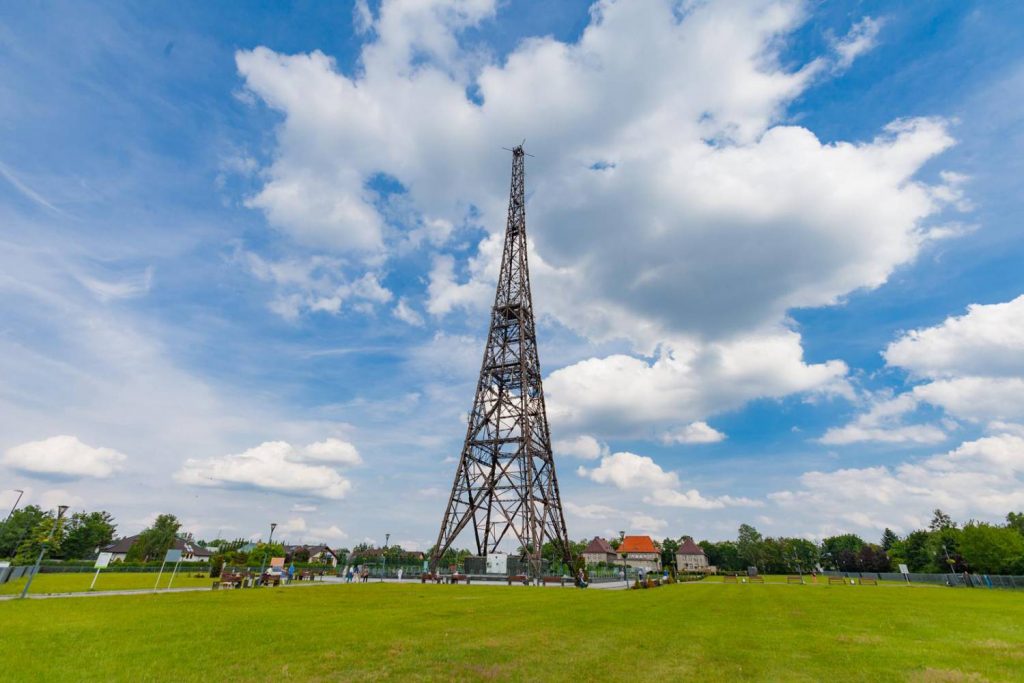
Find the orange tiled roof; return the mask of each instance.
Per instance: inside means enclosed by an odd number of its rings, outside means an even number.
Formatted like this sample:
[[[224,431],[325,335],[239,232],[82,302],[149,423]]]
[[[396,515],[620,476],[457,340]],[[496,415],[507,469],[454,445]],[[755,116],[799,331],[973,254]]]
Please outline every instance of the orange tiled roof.
[[[659,553],[650,536],[625,536],[618,549],[619,554],[628,553]]]

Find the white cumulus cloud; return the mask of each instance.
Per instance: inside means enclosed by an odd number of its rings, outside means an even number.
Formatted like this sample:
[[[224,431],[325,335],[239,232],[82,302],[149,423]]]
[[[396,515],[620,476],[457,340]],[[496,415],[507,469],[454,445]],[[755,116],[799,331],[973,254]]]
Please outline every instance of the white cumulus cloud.
[[[199,486],[236,488],[255,488],[287,494],[341,500],[351,489],[351,482],[326,463],[342,465],[352,465],[360,463],[358,452],[351,445],[336,439],[330,439],[299,448],[282,441],[265,442],[240,454],[232,454],[205,459],[188,459],[174,477],[181,483]]]
[[[667,444],[694,444],[715,443],[727,439],[726,435],[702,421],[696,421],[682,427],[665,432],[662,436],[662,441]]]
[[[771,493],[769,498],[782,507],[794,510],[813,509],[827,531],[853,527],[857,530],[878,532],[887,526],[902,532],[925,526],[933,509],[939,508],[959,519],[973,518],[999,520],[1009,511],[1021,509],[1024,504],[1024,438],[1010,434],[1000,434],[964,443],[949,452],[920,459],[905,461],[893,467],[883,466],[841,469],[829,472],[813,471],[801,475],[799,488]]]
[[[75,436],[62,435],[22,444],[9,449],[4,454],[3,463],[9,467],[30,474],[63,478],[107,478],[122,469],[127,456],[113,449],[100,447],[93,447],[83,443]]]
[[[589,435],[581,435],[572,439],[558,440],[554,441],[552,445],[554,456],[563,455],[588,460],[594,460],[609,453],[608,446]]]
[[[601,458],[598,466],[591,469],[581,466],[576,470],[579,475],[601,484],[609,484],[623,490],[644,492],[643,502],[654,506],[706,509],[716,509],[728,506],[759,506],[762,502],[749,499],[728,496],[706,497],[697,490],[679,491],[681,481],[675,472],[666,471],[651,458],[628,452],[618,452]]]

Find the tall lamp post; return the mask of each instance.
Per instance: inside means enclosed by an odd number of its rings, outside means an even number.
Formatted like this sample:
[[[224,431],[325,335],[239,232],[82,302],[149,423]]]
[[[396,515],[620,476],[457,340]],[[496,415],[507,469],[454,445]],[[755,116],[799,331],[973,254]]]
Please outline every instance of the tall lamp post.
[[[386,571],[387,551],[390,535],[389,533],[385,533],[385,543],[382,556],[383,560],[381,582],[383,581],[384,575]]]
[[[18,493],[18,496],[15,502],[5,520],[3,525],[0,529],[5,529],[7,524],[10,520],[20,501],[23,495],[24,491],[17,489],[12,489]]]
[[[263,581],[263,577],[267,560],[266,552],[265,554],[264,552],[260,575],[259,579],[262,584]],[[276,529],[277,523],[271,523],[270,528],[271,529],[270,534],[267,545],[270,546],[272,543],[273,534],[275,529]],[[269,547],[265,550],[269,551]]]
[[[630,588],[629,587],[628,576],[625,553],[622,553],[622,557],[623,577],[626,589]],[[620,548],[624,539],[625,531],[620,529]]]
[[[58,508],[58,513],[47,539],[43,543],[32,572],[29,576],[25,586],[20,597],[25,599],[35,575],[38,571],[43,557],[47,549],[48,544],[51,542],[63,516],[67,510],[69,506],[61,504]]]

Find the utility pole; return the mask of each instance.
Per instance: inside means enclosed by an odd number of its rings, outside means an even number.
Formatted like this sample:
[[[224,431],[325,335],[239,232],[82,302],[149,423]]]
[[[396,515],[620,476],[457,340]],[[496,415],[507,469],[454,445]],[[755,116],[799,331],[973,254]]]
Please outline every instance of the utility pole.
[[[16,509],[25,491],[17,489],[12,489],[18,493],[17,498],[9,513],[5,519],[2,527],[0,527],[0,530],[5,530],[7,525]]]

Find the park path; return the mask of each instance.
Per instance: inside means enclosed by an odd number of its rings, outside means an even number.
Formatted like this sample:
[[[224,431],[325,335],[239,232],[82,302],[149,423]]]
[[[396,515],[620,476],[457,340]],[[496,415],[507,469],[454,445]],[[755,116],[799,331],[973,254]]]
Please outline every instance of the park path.
[[[101,597],[132,595],[165,594],[210,591],[210,587],[185,587],[165,589],[135,589],[87,591],[59,593],[52,593],[28,594],[27,599],[44,599]],[[293,582],[282,587],[289,588],[330,584],[335,585],[346,585],[343,579],[336,577],[326,577],[322,580],[313,582]],[[617,589],[622,590],[624,586],[622,581],[592,583],[588,588],[602,590]],[[469,585],[478,586],[484,586],[509,587],[507,583],[502,581],[478,581]],[[407,584],[418,583],[418,580],[411,579],[400,582],[396,579],[385,579],[383,583],[402,583]],[[0,596],[0,601],[18,600],[21,596],[17,594]],[[576,588],[570,583],[564,586],[554,585],[541,587],[545,589],[558,588]],[[368,583],[382,583],[378,579]],[[353,586],[360,584],[353,582]]]

